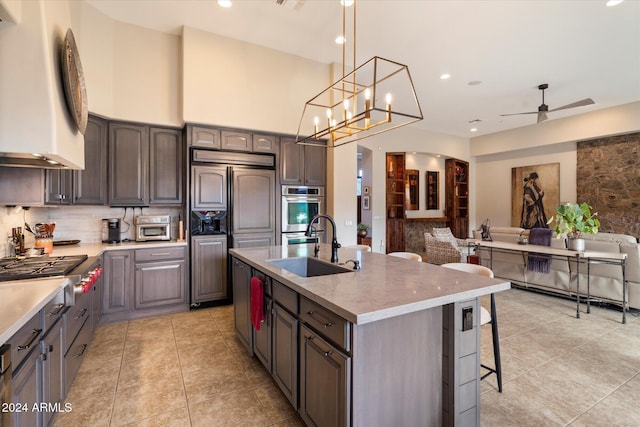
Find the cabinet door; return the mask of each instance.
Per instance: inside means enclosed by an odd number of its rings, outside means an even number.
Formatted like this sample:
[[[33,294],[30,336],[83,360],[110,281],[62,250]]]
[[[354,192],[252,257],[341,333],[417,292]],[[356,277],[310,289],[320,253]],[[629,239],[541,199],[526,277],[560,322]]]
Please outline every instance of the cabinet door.
[[[73,195],[73,203],[80,205],[105,205],[107,202],[107,148],[108,124],[106,120],[97,117],[89,116],[87,127],[84,137],[85,147],[85,170],[77,170],[73,172],[74,176],[73,183],[74,188]]]
[[[298,407],[297,395],[298,385],[298,320],[277,304],[274,304],[272,333],[273,335],[272,374],[275,381],[294,408]]]
[[[278,150],[278,137],[273,135],[262,135],[254,134],[252,138],[252,150],[255,152],[264,152],[277,154]]]
[[[228,297],[227,286],[227,237],[193,236],[191,245],[191,302],[194,303],[226,299]]]
[[[150,128],[150,151],[149,202],[153,205],[182,205],[183,179],[183,157],[182,136],[181,131],[172,129],[154,128]]]
[[[125,251],[107,251],[104,256],[104,272],[103,276],[104,288],[104,297],[103,312],[108,313],[130,311],[130,297],[133,279],[132,272],[132,251],[127,250]]]
[[[252,247],[273,246],[280,245],[275,240],[275,233],[262,233],[260,234],[248,234],[234,235],[232,239],[232,248],[248,248]]]
[[[249,169],[234,169],[232,174],[233,180],[233,206],[232,227],[234,235],[256,233],[275,233],[276,224],[275,213],[275,171],[271,170]]]
[[[154,262],[136,263],[135,272],[135,309],[140,309],[186,303],[186,295],[185,282],[186,272],[184,259],[178,260]]]
[[[100,276],[93,286],[91,293],[91,303],[92,311],[91,309],[92,329],[92,334],[99,324],[102,315],[103,309],[104,280],[102,276]]]
[[[188,129],[188,133],[189,141],[190,145],[196,147],[204,147],[214,149],[221,149],[220,134],[220,130],[206,127],[198,126],[190,126]]]
[[[251,151],[252,145],[252,141],[250,133],[223,130],[221,133],[221,145],[222,149],[230,150],[245,151]]]
[[[42,400],[41,393],[42,384],[40,352],[35,350],[27,357],[22,365],[18,370],[14,371],[11,382],[12,402],[18,405],[23,410],[12,413],[13,419],[13,426],[18,427],[28,427],[42,425],[39,421],[40,413],[32,410],[33,405]]]
[[[63,401],[65,392],[64,381],[64,370],[62,320],[59,320],[50,330],[43,341],[41,351],[43,382],[43,388],[42,401],[49,404],[55,404]],[[43,425],[48,426],[54,412],[49,411],[43,411]]]
[[[271,374],[272,370],[272,318],[271,314],[272,308],[272,299],[265,295],[263,307],[264,311],[264,320],[259,331],[253,330],[254,352],[256,356]]]
[[[300,401],[299,412],[306,425],[336,427],[349,425],[350,367],[351,360],[321,338],[304,325],[300,326]]]
[[[227,205],[227,171],[225,167],[199,166],[193,166],[191,171],[192,195],[192,209],[210,210],[226,209]]]
[[[109,206],[145,206],[149,204],[148,190],[149,186],[149,136],[147,127],[121,123],[112,123],[109,127]]]
[[[281,157],[280,161],[281,184],[286,185],[300,185],[304,184],[304,146],[295,144],[295,139],[289,138],[281,138],[280,151]]]
[[[45,204],[60,205],[58,204],[69,205],[72,203],[73,181],[73,171],[62,169],[47,169],[45,172]]]
[[[234,311],[234,324],[238,337],[250,354],[252,354],[253,342],[252,326],[250,320],[250,290],[251,270],[248,265],[236,259],[232,259],[232,277],[233,289]]]
[[[305,185],[316,186],[326,186],[326,152],[327,148],[319,146],[304,146],[304,177]]]

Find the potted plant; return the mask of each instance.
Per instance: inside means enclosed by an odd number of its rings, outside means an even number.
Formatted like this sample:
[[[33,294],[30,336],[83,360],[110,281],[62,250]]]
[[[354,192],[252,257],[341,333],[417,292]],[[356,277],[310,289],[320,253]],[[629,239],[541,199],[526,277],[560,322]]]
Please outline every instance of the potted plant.
[[[557,207],[556,210],[557,214],[548,221],[548,225],[555,220],[555,225],[554,229],[559,239],[563,236],[567,236],[567,248],[571,250],[580,251],[584,251],[585,247],[585,241],[581,237],[583,233],[592,234],[596,235],[600,226],[600,222],[597,216],[597,212],[592,214],[591,209],[592,207],[585,202],[581,204],[564,204]]]
[[[358,233],[357,233],[359,237],[363,238],[367,236],[368,232],[369,226],[363,223],[359,223],[357,226]]]

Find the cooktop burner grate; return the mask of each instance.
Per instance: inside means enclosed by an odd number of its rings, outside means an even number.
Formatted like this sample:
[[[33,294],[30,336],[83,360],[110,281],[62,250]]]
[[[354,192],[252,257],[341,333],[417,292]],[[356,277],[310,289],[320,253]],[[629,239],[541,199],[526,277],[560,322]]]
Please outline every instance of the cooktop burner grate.
[[[18,280],[58,276],[63,276],[69,273],[88,258],[87,255],[75,255],[71,256],[37,257],[20,259],[13,257],[0,259],[0,281]]]

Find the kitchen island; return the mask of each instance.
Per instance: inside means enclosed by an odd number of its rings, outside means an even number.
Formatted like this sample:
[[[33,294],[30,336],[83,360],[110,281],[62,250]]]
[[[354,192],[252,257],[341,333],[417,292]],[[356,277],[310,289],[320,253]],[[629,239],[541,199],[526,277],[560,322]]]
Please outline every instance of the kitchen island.
[[[326,425],[383,426],[479,425],[480,372],[479,297],[508,289],[511,284],[503,280],[487,278],[414,261],[346,248],[339,249],[340,264],[350,259],[359,261],[361,269],[314,277],[301,277],[269,261],[313,256],[313,245],[231,249],[236,331],[250,353],[257,355],[307,424]],[[250,315],[250,283],[254,277],[263,280],[266,305],[265,320],[258,332],[245,317]],[[288,325],[289,334],[294,336],[284,358],[281,346],[289,344],[282,337],[282,325]],[[330,245],[321,245],[319,259],[328,263],[331,252]],[[270,337],[272,359],[264,358],[265,335]],[[343,267],[351,268],[354,264],[350,262]],[[284,367],[289,375],[283,376]]]

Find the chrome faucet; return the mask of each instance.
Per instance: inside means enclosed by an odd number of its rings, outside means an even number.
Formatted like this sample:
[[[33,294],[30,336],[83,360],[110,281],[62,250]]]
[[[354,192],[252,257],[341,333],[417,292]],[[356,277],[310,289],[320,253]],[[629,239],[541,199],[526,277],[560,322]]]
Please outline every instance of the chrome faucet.
[[[308,225],[305,235],[311,237],[313,233],[313,223],[317,221],[320,218],[325,218],[331,223],[332,229],[332,248],[331,263],[338,263],[338,249],[342,246],[337,242],[336,231],[336,226],[335,222],[331,216],[323,214],[316,214],[311,220]],[[318,243],[316,243],[314,255],[317,256],[319,249]]]

